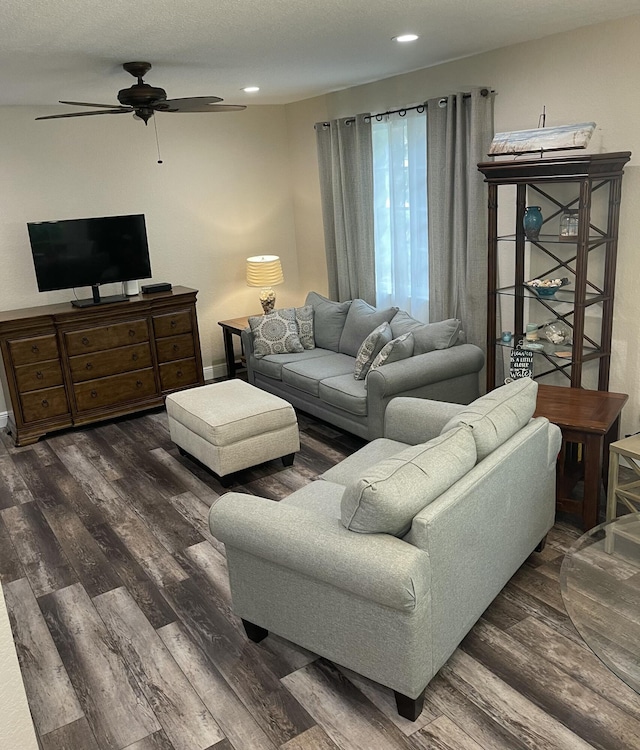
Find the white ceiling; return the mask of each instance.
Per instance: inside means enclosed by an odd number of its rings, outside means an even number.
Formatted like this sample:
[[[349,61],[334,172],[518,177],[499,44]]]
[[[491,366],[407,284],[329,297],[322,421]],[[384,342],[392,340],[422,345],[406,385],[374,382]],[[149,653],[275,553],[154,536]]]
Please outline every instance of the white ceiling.
[[[169,98],[212,95],[222,96],[227,104],[278,104],[287,103],[559,32],[640,13],[640,0],[395,0],[192,0],[2,0],[0,7],[0,105],[54,105],[60,99],[115,104],[117,91],[135,82],[120,66],[125,61],[146,60],[154,65],[145,82],[165,88]],[[409,31],[421,35],[416,43],[400,45],[391,41],[391,37]],[[261,87],[259,94],[247,95],[240,90],[251,83]],[[60,104],[60,113],[75,111]]]

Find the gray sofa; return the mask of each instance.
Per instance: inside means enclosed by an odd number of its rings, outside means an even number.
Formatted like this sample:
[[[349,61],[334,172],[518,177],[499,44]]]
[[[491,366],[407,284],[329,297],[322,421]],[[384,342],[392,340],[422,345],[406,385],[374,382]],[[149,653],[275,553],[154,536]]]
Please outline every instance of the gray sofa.
[[[248,383],[288,400],[293,406],[368,440],[383,436],[385,410],[393,397],[406,396],[467,404],[479,396],[479,373],[485,363],[482,349],[470,344],[460,343],[460,320],[451,320],[425,325],[396,308],[377,310],[361,300],[336,303],[311,291],[304,307],[312,307],[315,347],[296,352],[289,352],[257,357],[254,348],[254,337],[250,328],[243,331],[242,338],[248,371]],[[395,339],[410,332],[415,352],[407,358],[390,361],[371,371],[361,381],[354,378],[356,358],[364,340],[376,327],[385,322],[389,324],[390,337]]]
[[[384,438],[375,440],[279,503],[235,492],[223,495],[210,510],[210,532],[225,543],[234,610],[243,620],[248,636],[258,642],[270,631],[394,690],[399,713],[414,721],[422,709],[425,688],[476,621],[553,525],[555,512],[555,466],[561,440],[560,430],[543,418],[533,418],[538,384],[525,378],[491,392],[467,407],[411,398],[395,398],[386,410]]]

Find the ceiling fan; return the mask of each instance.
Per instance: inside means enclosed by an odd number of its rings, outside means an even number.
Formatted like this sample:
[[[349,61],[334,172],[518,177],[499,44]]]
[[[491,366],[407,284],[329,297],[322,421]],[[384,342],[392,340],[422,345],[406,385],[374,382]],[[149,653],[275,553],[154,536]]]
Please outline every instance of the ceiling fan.
[[[223,100],[219,97],[194,97],[174,99],[167,99],[166,91],[161,88],[151,86],[143,82],[143,77],[153,66],[147,62],[130,62],[122,64],[124,69],[137,79],[137,83],[118,92],[119,105],[99,104],[82,102],[60,101],[60,103],[69,105],[102,108],[96,111],[83,112],[45,116],[34,118],[40,120],[108,114],[117,114],[132,113],[146,124],[155,112],[215,112],[238,111],[246,109],[245,105],[232,105],[218,104]]]

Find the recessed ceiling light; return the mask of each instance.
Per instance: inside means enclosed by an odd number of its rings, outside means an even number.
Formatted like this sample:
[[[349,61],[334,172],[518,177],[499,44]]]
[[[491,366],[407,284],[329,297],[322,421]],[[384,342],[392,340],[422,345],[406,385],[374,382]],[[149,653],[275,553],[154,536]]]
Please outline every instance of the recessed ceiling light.
[[[257,86],[248,86],[241,89],[246,93],[254,93],[259,91],[261,89]]]
[[[416,41],[420,37],[415,34],[404,34],[397,36],[393,37],[392,40],[401,43]]]

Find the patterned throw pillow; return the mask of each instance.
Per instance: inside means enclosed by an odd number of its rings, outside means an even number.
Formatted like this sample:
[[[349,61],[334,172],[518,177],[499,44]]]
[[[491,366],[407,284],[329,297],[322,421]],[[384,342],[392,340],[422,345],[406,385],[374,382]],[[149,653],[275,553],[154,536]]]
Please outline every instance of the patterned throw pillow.
[[[297,352],[302,352],[303,348],[298,335],[298,329],[296,321],[296,314],[293,308],[274,310],[266,315],[249,317],[249,322],[253,335],[254,355],[259,358],[272,354],[277,354]]]
[[[358,351],[354,371],[354,378],[357,380],[364,380],[372,363],[379,352],[391,339],[391,329],[389,323],[385,322],[374,329],[365,339],[362,343]]]
[[[295,308],[295,313],[299,339],[304,349],[315,349],[314,324],[313,307],[309,304],[302,307]]]
[[[378,354],[371,365],[370,371],[389,363],[412,357],[414,348],[414,338],[412,333],[408,332],[392,340],[383,347]]]

